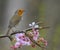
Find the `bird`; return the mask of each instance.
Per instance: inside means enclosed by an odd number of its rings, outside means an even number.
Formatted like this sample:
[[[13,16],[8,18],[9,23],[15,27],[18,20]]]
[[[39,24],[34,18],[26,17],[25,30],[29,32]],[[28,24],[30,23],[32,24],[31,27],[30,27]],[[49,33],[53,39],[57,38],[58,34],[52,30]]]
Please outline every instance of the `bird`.
[[[17,25],[19,25],[17,24],[21,21],[22,17],[22,16],[25,11],[24,9],[17,9],[11,19],[10,18],[8,29],[6,35],[8,35],[11,29]]]

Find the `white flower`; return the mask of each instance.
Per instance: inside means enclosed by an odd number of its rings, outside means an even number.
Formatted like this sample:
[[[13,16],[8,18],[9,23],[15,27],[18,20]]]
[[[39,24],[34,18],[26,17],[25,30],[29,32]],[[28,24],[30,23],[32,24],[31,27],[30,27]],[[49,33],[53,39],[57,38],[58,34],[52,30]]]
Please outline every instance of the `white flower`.
[[[30,27],[38,28],[39,27],[35,22],[31,22],[33,23],[29,24]]]
[[[33,25],[29,24],[30,27]]]
[[[40,26],[36,25],[35,24],[35,28],[38,28]]]
[[[33,27],[35,24],[35,22],[32,22]]]

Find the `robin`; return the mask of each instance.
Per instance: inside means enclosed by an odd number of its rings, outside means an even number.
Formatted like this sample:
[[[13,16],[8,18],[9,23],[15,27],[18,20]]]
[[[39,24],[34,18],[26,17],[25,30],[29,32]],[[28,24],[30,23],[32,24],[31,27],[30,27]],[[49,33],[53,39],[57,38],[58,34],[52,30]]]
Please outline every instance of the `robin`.
[[[10,30],[18,24],[21,20],[23,13],[25,10],[21,9],[18,9],[18,11],[17,9],[9,22],[8,30],[6,34],[7,35],[8,35]]]

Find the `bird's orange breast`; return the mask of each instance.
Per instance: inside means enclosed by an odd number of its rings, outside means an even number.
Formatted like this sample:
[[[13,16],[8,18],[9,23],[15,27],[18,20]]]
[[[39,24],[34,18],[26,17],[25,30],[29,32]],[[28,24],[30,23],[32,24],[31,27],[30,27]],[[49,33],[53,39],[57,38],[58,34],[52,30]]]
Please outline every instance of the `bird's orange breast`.
[[[24,11],[22,10],[18,10],[18,15],[21,16],[22,16],[22,15]]]

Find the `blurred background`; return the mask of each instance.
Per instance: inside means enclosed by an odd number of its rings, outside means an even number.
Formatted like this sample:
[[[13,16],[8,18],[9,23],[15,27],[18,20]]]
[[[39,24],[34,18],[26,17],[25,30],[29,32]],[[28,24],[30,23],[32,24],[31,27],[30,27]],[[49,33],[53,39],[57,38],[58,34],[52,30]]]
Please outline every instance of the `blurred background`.
[[[60,36],[60,16],[59,18],[60,14],[60,0],[0,0],[0,35],[3,34],[5,34],[8,28],[8,24],[10,19],[13,15],[15,11],[19,8],[26,9],[27,11],[25,14],[24,12],[23,19],[19,24],[18,27],[17,25],[18,30],[23,30],[27,28],[28,28],[28,24],[34,21],[37,22],[38,21],[42,21],[46,26],[50,26],[50,28],[45,30],[41,30],[40,32],[42,36],[43,36],[47,39],[48,43],[47,49],[45,50],[59,50],[60,48],[60,38],[59,40]],[[0,39],[0,50],[11,50],[10,45],[11,47],[11,43],[8,38],[2,38],[4,39]],[[31,46],[28,46],[24,47],[21,49],[17,49],[20,50],[30,50],[28,49],[33,50],[38,50],[42,49],[38,47],[34,48],[30,47]]]

